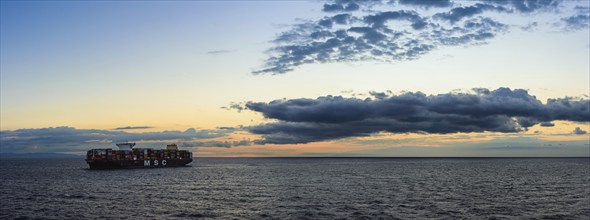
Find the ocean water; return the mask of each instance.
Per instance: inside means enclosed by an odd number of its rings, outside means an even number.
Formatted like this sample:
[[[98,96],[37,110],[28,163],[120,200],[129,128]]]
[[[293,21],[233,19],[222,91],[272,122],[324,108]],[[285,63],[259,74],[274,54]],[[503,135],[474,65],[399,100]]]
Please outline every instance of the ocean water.
[[[88,170],[84,159],[1,159],[0,164],[0,219],[31,219],[38,218],[61,219],[186,219],[205,218],[228,219],[514,219],[590,219],[590,158],[404,158],[197,158],[190,167],[147,169],[109,170]]]

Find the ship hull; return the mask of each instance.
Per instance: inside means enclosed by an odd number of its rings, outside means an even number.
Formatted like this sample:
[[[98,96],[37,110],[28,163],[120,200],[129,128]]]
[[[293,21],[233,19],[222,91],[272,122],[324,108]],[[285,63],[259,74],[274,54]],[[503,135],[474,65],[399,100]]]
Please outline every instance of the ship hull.
[[[92,169],[119,169],[142,168],[156,168],[175,167],[186,166],[187,164],[192,162],[192,159],[163,159],[161,160],[117,160],[119,161],[111,160],[86,160],[91,170]]]

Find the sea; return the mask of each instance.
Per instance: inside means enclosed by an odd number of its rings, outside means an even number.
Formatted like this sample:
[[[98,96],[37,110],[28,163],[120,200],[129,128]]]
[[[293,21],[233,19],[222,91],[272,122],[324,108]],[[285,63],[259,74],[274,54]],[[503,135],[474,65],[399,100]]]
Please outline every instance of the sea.
[[[197,158],[190,166],[173,168],[106,170],[90,170],[83,159],[4,159],[0,159],[0,219],[590,219],[590,158]]]

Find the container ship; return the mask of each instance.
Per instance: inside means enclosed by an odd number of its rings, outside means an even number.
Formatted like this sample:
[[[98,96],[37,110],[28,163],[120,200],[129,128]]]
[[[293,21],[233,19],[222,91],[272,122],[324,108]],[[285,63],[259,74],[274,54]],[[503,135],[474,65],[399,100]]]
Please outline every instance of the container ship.
[[[107,169],[130,168],[149,168],[172,167],[184,166],[193,161],[192,153],[186,150],[179,150],[176,144],[167,145],[166,149],[136,148],[132,148],[137,144],[127,142],[116,144],[120,150],[106,149],[92,149],[87,152],[86,162],[87,162],[91,169]]]

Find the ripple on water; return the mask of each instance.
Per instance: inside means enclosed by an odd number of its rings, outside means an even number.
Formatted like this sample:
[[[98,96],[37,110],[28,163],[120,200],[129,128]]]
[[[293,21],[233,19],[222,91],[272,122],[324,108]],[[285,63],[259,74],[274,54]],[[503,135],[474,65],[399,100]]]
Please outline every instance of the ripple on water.
[[[205,218],[222,219],[404,219],[412,218],[457,219],[502,219],[525,218],[552,219],[590,219],[590,180],[587,175],[590,171],[590,158],[552,159],[431,159],[337,158],[285,158],[281,159],[265,158],[232,159],[199,159],[190,167],[170,169],[105,170],[101,171],[88,170],[83,160],[74,159],[18,160],[7,159],[0,160],[0,173],[3,179],[0,183],[0,219],[33,219],[37,218],[60,219],[92,219],[96,218],[113,219],[162,218],[185,219]]]

